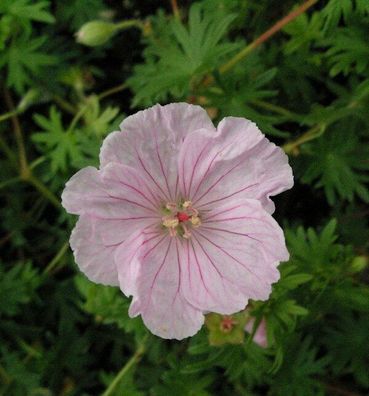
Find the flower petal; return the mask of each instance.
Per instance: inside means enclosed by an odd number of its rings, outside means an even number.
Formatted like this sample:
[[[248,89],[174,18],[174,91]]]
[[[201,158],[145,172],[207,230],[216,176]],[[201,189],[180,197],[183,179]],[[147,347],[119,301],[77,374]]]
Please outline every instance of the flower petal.
[[[116,245],[106,246],[102,239],[101,230],[95,225],[99,220],[83,215],[79,219],[71,234],[70,243],[77,264],[80,269],[91,281],[102,284],[115,286],[119,285],[118,276],[114,260],[114,254],[116,249]]]
[[[137,279],[137,295],[134,299],[130,308],[130,315],[133,316],[140,314],[146,326],[150,329],[152,333],[161,337],[170,339],[174,338],[179,340],[194,335],[201,327],[204,321],[204,317],[201,311],[195,308],[191,305],[183,298],[181,290],[181,277],[182,265],[181,261],[183,257],[180,252],[181,248],[181,243],[178,238],[173,238],[165,235],[157,239],[150,241],[141,248],[137,258],[140,262],[139,273]]]
[[[247,303],[248,299],[264,300],[269,297],[271,290],[271,285],[279,279],[279,273],[276,267],[280,261],[288,260],[288,252],[286,248],[282,231],[277,223],[262,207],[259,201],[250,199],[232,202],[208,213],[202,217],[203,225],[192,232],[191,243],[193,248],[187,261],[186,276],[183,276],[182,289],[185,297],[191,304],[199,309],[212,311],[224,314],[231,314],[244,308]]]
[[[156,227],[146,227],[131,234],[129,238],[115,250],[115,261],[118,273],[119,284],[122,291],[126,296],[135,295],[137,294],[137,290],[136,283],[141,264],[137,258],[137,254],[143,246],[151,241],[158,241],[162,234]]]
[[[261,347],[263,348],[267,348],[268,346],[267,333],[266,324],[266,320],[263,318],[259,324],[258,328],[257,328],[253,338],[253,341]],[[246,324],[245,329],[248,333],[252,334],[253,329],[255,321],[255,317],[251,317]]]
[[[78,214],[87,214],[97,218],[116,219],[126,223],[126,228],[132,232],[132,227],[138,228],[143,224],[147,224],[160,218],[159,214],[157,210],[158,206],[151,194],[144,181],[132,168],[119,164],[109,164],[110,165],[100,171],[92,167],[85,168],[76,173],[66,184],[65,188],[62,195],[62,204],[69,213]]]
[[[189,134],[186,138],[181,149],[178,162],[180,190],[186,199],[190,199],[197,209],[209,207],[225,203],[227,199],[251,198],[261,200],[264,207],[271,214],[274,210],[274,205],[268,196],[277,194],[292,187],[293,183],[292,169],[288,164],[288,158],[281,149],[270,142],[260,131],[255,124],[242,118],[229,117],[222,120],[218,126],[216,135],[214,135],[204,130]]]
[[[180,147],[185,136],[189,133],[201,128],[206,128],[215,132],[215,129],[205,110],[200,107],[183,103],[174,103],[165,106],[157,105],[137,113],[125,119],[120,126],[122,131],[110,134],[105,140],[101,149],[100,156],[101,167],[105,167],[110,162],[119,162],[140,170],[145,176],[151,188],[161,197],[167,201],[174,201],[177,195],[177,176],[176,161]]]

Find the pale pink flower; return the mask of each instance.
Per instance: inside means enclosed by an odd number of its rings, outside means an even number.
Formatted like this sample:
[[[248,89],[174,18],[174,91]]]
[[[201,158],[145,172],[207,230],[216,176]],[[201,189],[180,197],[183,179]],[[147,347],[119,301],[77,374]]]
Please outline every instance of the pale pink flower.
[[[181,103],[165,105],[156,105],[127,118],[120,124],[121,131],[111,133],[104,141],[100,154],[100,170],[90,166],[82,169],[69,180],[62,195],[62,203],[67,211],[80,216],[71,236],[70,242],[77,264],[90,280],[107,285],[119,285],[124,294],[133,297],[129,312],[131,317],[141,315],[146,326],[155,334],[164,338],[181,339],[195,334],[204,323],[204,313],[213,312],[228,315],[244,309],[249,299],[266,300],[271,292],[271,284],[279,279],[278,263],[289,259],[283,232],[271,215],[275,208],[269,197],[292,187],[293,178],[287,157],[280,148],[269,142],[253,122],[241,118],[229,117],[222,120],[216,129],[202,107]]]
[[[263,318],[260,322],[257,328],[253,338],[253,341],[257,344],[263,348],[267,348],[268,345],[267,338],[266,320]],[[246,324],[245,329],[248,333],[252,334],[253,328],[255,322],[255,318],[251,317]]]

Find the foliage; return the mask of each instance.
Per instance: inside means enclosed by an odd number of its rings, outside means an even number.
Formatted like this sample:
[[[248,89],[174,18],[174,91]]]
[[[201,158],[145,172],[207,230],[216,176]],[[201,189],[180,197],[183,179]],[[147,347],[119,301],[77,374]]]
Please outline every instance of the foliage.
[[[367,394],[369,387],[368,335],[369,293],[368,281],[369,123],[369,53],[368,40],[369,4],[367,0],[323,0],[316,3],[258,46],[247,47],[275,22],[296,8],[296,0],[279,1],[214,0],[162,2],[87,0],[0,0],[0,202],[0,303],[0,396],[37,395],[97,395],[110,388],[108,395],[149,396],[303,395]],[[149,335],[140,318],[128,318],[129,301],[117,288],[94,284],[78,272],[67,242],[75,221],[60,208],[60,194],[67,179],[82,166],[97,165],[102,139],[117,127],[125,115],[157,102],[186,101],[204,106],[216,124],[224,116],[249,117],[274,141],[285,149],[295,173],[295,188],[278,198],[276,218],[284,229],[291,259],[279,267],[281,275],[268,301],[250,301],[246,310],[227,318],[233,326],[230,332],[220,327],[224,316],[209,314],[201,331],[189,340],[168,341]],[[84,48],[73,35],[92,20],[95,27],[113,23],[121,29],[103,45]],[[252,340],[261,321],[266,324],[268,347],[264,349]],[[246,322],[253,319],[251,334],[243,330]],[[179,11],[170,8],[178,2]]]

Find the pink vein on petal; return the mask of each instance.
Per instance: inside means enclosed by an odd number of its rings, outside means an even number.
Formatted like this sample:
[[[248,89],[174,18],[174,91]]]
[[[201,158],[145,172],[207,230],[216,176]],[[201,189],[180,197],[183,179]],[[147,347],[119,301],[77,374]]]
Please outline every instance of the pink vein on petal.
[[[232,197],[237,194],[255,186],[259,185],[259,183],[254,183],[256,184],[249,185],[233,193],[218,199],[211,201],[205,203],[198,206],[199,208],[204,206],[212,204],[216,202],[218,202],[218,203],[228,198]],[[199,198],[200,200],[203,196],[200,198]],[[232,168],[231,172],[233,170]],[[213,185],[212,188],[214,187]],[[208,190],[207,192],[209,192]]]
[[[136,148],[136,153],[138,157],[140,163],[142,167],[147,174],[157,187],[163,194],[165,199],[168,200],[168,198],[166,194],[159,184],[156,181],[149,171],[146,168]]]
[[[262,243],[263,242],[257,239],[252,237],[248,234],[241,233],[224,229],[212,227],[204,226],[202,226],[203,229],[207,229],[210,230],[223,232],[235,235],[244,236],[256,241],[257,241],[260,243]]]
[[[186,190],[185,181],[185,177],[183,181],[184,183],[184,191],[186,196],[189,197],[190,197],[191,189],[193,181],[194,174],[199,161],[204,151],[207,147],[207,145],[205,145],[202,149],[196,160],[194,165],[192,169],[192,172],[188,189],[188,193]]]
[[[112,244],[102,244],[106,247],[112,247],[122,245],[120,244],[124,243],[124,239],[123,241]],[[149,235],[156,234],[156,236],[157,236],[161,235],[156,231],[153,231],[145,233],[145,235]],[[146,226],[144,229],[144,230],[153,226],[157,223],[156,222]],[[141,234],[140,234],[131,242],[133,242],[139,238]],[[113,219],[116,220],[121,220],[119,219]],[[141,245],[140,245],[141,247],[144,243]],[[150,240],[153,239],[152,237]]]
[[[167,176],[165,173],[162,161],[159,150],[158,146],[157,137],[156,135],[155,137],[155,141],[156,151],[158,158],[162,174],[163,174],[168,192],[169,193],[169,197],[171,201],[173,200],[171,192],[169,185]]]
[[[125,198],[117,197],[112,195],[107,192],[107,194],[110,198],[119,200],[120,201],[127,202],[132,204],[143,208],[152,212],[156,213],[154,209],[151,208],[144,205],[140,204],[137,202],[129,200]]]
[[[199,201],[211,191],[222,179],[228,175],[244,161],[242,160],[225,173],[220,177],[216,180],[216,182],[211,185],[202,195],[193,202],[195,204]],[[248,188],[247,186],[245,189]]]
[[[173,305],[180,290],[181,284],[181,264],[179,255],[178,244],[178,240],[176,237],[176,247],[177,257],[178,275],[178,285],[177,289],[176,294],[172,302],[172,306]]]
[[[206,240],[211,244],[217,248],[233,260],[239,264],[244,268],[246,269],[246,271],[250,273],[256,277],[262,282],[264,281],[256,274],[252,271],[243,263],[234,257],[228,252],[223,248],[211,240],[209,239],[201,233],[199,232],[197,232],[200,236]]]
[[[215,269],[222,280],[223,286],[224,284],[224,280],[226,280],[234,285],[238,288],[238,285],[230,279],[229,279],[223,275],[222,274],[216,266],[206,250],[205,249],[201,243],[197,238],[194,238],[197,242],[209,261]]]
[[[211,168],[212,165],[218,155],[224,150],[233,144],[237,144],[237,140],[236,142],[230,142],[224,146],[219,149],[215,154],[210,163],[206,171],[201,178],[197,186],[197,188],[192,199],[194,202],[195,200],[196,194],[197,194],[200,187],[206,176]],[[203,196],[196,200],[197,201],[203,197]]]
[[[144,198],[155,208],[157,208],[158,204],[155,203],[150,199],[146,196],[146,194],[137,188],[127,183],[123,182],[119,180],[118,182],[123,185],[129,188],[130,188],[136,192]]]
[[[168,247],[166,251],[162,262],[158,270],[155,275],[150,287],[150,294],[149,296],[145,307],[144,310],[146,310],[151,300],[152,296],[152,291],[154,287],[155,282],[163,267],[166,261],[169,251],[171,245],[172,239],[169,239]],[[154,248],[161,242],[164,238],[163,238]],[[154,249],[150,249],[151,252]],[[147,255],[143,256],[146,257],[146,256]]]
[[[191,245],[194,255],[195,259],[200,275],[201,280],[204,286],[207,293],[214,298],[214,297],[210,291],[209,291],[204,279],[203,276],[202,272],[201,267],[198,260],[194,246],[192,241],[191,240]],[[191,289],[192,287],[192,282],[191,284]]]
[[[219,212],[214,213],[210,216],[206,217],[206,216],[203,217],[203,221],[204,223],[208,221],[210,219],[217,216],[231,211],[235,209],[237,209],[243,206],[243,204],[239,204],[230,208],[228,208]]]

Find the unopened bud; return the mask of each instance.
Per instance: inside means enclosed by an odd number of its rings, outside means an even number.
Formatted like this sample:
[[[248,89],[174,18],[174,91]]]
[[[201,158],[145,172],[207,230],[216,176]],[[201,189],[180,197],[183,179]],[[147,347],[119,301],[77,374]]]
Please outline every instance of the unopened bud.
[[[98,46],[103,44],[107,42],[115,33],[118,29],[114,23],[96,20],[84,24],[76,34],[76,38],[77,42],[83,44],[87,46]]]
[[[350,266],[351,272],[357,273],[355,272],[360,272],[366,268],[368,264],[368,257],[364,256],[356,256],[352,261]]]

